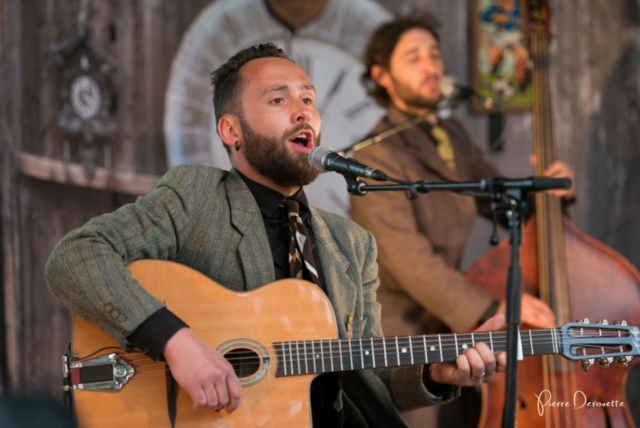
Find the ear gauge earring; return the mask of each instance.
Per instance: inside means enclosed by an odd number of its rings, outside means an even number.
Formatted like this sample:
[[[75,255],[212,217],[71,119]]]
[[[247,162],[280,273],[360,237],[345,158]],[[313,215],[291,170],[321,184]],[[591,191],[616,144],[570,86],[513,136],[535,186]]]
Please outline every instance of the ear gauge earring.
[[[240,149],[241,145],[240,145],[239,141],[236,141],[234,145],[236,151],[240,151]]]

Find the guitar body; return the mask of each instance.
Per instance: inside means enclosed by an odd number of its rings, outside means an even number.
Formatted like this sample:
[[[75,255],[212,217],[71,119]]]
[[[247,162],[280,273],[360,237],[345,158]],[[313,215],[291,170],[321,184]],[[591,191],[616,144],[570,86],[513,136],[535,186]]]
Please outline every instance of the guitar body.
[[[128,266],[134,276],[149,292],[167,303],[167,307],[185,321],[196,334],[214,348],[224,353],[234,349],[250,349],[265,358],[259,358],[256,374],[240,378],[243,388],[240,406],[234,413],[193,410],[190,396],[182,389],[178,390],[175,427],[311,427],[311,412],[309,402],[309,387],[316,374],[276,377],[277,356],[272,344],[278,341],[337,338],[336,320],[330,303],[322,291],[310,283],[291,279],[279,281],[251,292],[239,293],[228,290],[196,271],[178,264],[164,261],[140,260]],[[171,427],[168,410],[166,364],[155,362],[142,354],[128,354],[124,357],[134,366],[136,373],[119,391],[106,391],[74,390],[74,401],[80,428],[127,426],[132,427]],[[99,329],[77,315],[73,323],[72,354],[75,360],[116,352],[124,353],[117,343]]]
[[[232,366],[243,388],[239,407],[233,413],[193,410],[191,397],[175,383],[165,363],[154,362],[140,351],[127,352],[102,331],[80,317],[75,318],[70,353],[63,358],[65,389],[72,392],[77,419],[81,428],[142,427],[164,428],[219,427],[229,428],[260,427],[311,427],[310,385],[314,377],[320,373],[408,366],[453,361],[470,346],[483,341],[495,352],[506,349],[507,332],[480,332],[444,335],[428,335],[397,337],[378,337],[338,339],[336,319],[331,304],[322,290],[307,281],[290,279],[278,281],[249,292],[230,291],[191,268],[168,261],[142,260],[128,265],[133,277],[148,291],[167,304],[168,308],[187,323],[198,336],[223,355]],[[572,361],[606,359],[626,366],[640,351],[640,329],[636,326],[569,323],[557,328],[519,331],[524,340],[522,348],[524,356],[559,354]]]

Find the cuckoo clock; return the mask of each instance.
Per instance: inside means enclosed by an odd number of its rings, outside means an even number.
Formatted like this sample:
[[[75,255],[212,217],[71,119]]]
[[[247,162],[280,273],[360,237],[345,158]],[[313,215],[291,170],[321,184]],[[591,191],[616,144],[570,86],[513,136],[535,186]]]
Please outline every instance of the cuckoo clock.
[[[110,141],[117,128],[112,114],[114,109],[115,95],[113,76],[114,70],[103,49],[91,40],[87,22],[80,21],[76,35],[52,48],[57,62],[61,70],[60,111],[59,125],[63,134],[64,160],[68,161],[72,158],[79,159],[84,168],[87,179],[91,179],[97,164],[101,158],[106,167],[110,164]]]

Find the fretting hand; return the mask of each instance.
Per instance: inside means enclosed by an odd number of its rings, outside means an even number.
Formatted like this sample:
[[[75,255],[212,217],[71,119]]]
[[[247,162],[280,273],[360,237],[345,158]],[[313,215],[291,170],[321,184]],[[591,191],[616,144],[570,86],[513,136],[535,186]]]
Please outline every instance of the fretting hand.
[[[429,366],[430,374],[432,380],[439,383],[461,386],[477,386],[484,382],[488,382],[492,380],[496,372],[504,372],[506,369],[506,352],[501,351],[494,354],[486,343],[479,342],[473,347],[465,350],[462,354],[458,356],[455,362],[433,364]],[[496,314],[479,327],[475,332],[491,331],[500,329],[505,324],[505,318],[503,314]]]

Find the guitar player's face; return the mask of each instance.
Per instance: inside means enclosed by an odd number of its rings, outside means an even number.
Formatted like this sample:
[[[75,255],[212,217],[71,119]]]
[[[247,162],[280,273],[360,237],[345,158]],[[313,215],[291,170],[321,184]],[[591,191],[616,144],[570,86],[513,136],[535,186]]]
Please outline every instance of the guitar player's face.
[[[242,136],[242,150],[237,154],[245,158],[248,166],[280,186],[297,187],[310,183],[317,176],[317,172],[309,165],[308,158],[310,151],[319,144],[320,116],[315,105],[316,94],[315,89],[308,77],[299,67],[289,60],[280,58],[263,58],[249,61],[240,70],[244,85],[241,97],[241,112],[239,119]]]

